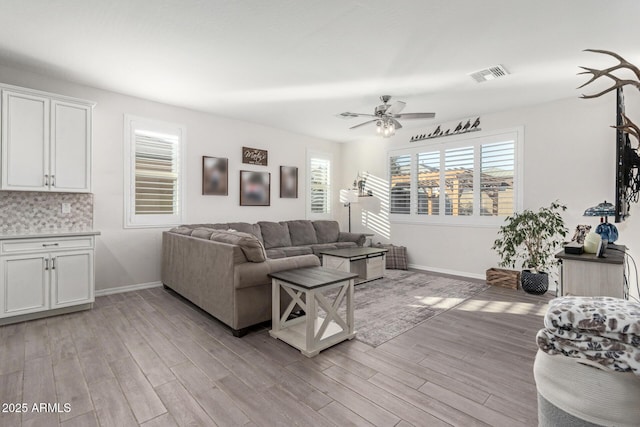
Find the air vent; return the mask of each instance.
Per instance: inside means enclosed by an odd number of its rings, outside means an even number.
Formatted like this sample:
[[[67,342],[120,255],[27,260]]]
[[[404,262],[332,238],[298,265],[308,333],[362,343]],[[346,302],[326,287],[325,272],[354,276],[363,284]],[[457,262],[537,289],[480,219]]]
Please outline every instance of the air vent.
[[[474,72],[469,74],[475,81],[479,83],[491,80],[508,75],[508,71],[501,65],[497,65],[491,67]]]

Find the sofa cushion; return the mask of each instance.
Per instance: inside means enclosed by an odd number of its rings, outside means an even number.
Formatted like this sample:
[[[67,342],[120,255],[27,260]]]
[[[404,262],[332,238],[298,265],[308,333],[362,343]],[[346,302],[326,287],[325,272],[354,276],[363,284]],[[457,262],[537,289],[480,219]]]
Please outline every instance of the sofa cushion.
[[[338,248],[339,249],[346,248],[357,247],[358,245],[354,242],[337,242],[332,244]]]
[[[261,230],[264,244],[266,249],[276,248],[292,246],[291,239],[289,233],[288,227],[286,223],[268,222],[258,222]]]
[[[326,220],[316,220],[318,221],[313,221],[313,225],[316,231],[317,243],[330,243],[337,242],[338,240],[340,230],[338,222],[334,221]]]
[[[318,252],[325,250],[330,250],[337,249],[336,245],[334,244],[324,243],[326,244],[319,244],[311,245],[311,249],[312,249],[314,254],[318,256],[322,256]]]
[[[313,253],[312,249],[308,246],[290,246],[292,247],[287,247],[279,248],[277,249],[284,252],[286,257],[289,257],[301,255],[313,254]]]
[[[308,220],[293,220],[291,221],[286,221],[289,231],[292,246],[297,246],[313,244],[317,244],[318,242],[315,229],[312,222]]]
[[[266,254],[267,258],[272,259],[284,258],[288,256],[286,254],[281,248],[273,248],[271,249],[266,249]]]
[[[263,246],[255,236],[247,233],[218,230],[211,230],[210,240],[239,246],[249,262],[264,262],[266,259],[266,255]],[[204,229],[194,230],[194,234],[199,231]]]
[[[179,227],[175,227],[170,230],[168,230],[172,233],[190,236],[194,229],[188,226],[177,226]]]
[[[260,242],[264,243],[261,232],[261,227],[257,224],[253,224],[242,222],[232,222],[224,225],[228,225],[228,229],[234,230],[240,232],[251,234],[257,237]]]
[[[215,230],[214,230],[210,228],[196,228],[192,230],[191,236],[197,238],[209,240],[212,234]]]

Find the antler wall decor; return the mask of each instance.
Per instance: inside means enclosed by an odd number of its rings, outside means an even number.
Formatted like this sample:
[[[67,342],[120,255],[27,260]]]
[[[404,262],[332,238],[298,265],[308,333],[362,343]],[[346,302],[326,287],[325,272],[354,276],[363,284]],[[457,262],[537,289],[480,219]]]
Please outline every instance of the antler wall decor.
[[[640,90],[640,69],[616,53],[604,50],[588,49],[584,51],[608,55],[618,60],[618,64],[601,70],[580,66],[584,71],[577,74],[590,74],[592,77],[578,88],[584,87],[602,77],[607,77],[613,81],[613,85],[595,94],[588,95],[582,94],[581,98],[585,99],[596,98],[616,89],[617,95],[617,122],[615,126],[610,126],[618,130],[616,141],[617,145],[616,192],[616,222],[623,220],[628,214],[629,203],[638,202],[640,191],[640,156],[638,152],[640,145],[640,128],[630,120],[624,111],[624,98],[622,92],[623,87],[629,85]],[[622,78],[613,73],[621,70],[627,70],[633,73],[635,80]],[[631,144],[630,135],[636,139],[635,147]]]

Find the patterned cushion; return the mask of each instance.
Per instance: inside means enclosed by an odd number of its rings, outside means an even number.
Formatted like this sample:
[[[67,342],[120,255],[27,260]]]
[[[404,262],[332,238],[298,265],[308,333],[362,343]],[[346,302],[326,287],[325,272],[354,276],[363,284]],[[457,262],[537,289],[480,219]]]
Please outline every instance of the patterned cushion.
[[[372,246],[375,247],[388,249],[386,256],[386,268],[391,269],[408,270],[407,254],[406,247],[402,246],[397,246],[390,244],[384,244],[378,243]]]

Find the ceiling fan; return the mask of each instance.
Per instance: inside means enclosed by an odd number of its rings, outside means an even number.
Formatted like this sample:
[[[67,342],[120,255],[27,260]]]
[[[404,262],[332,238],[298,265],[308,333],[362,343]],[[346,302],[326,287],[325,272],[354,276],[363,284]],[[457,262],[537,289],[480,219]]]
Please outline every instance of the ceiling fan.
[[[356,117],[373,117],[373,119],[351,127],[350,129],[354,129],[375,122],[377,133],[385,137],[389,137],[394,134],[396,129],[403,128],[398,119],[404,120],[409,119],[427,119],[435,117],[435,113],[409,113],[399,114],[407,104],[401,101],[397,101],[392,104],[389,104],[391,97],[390,95],[381,95],[380,100],[384,103],[374,108],[374,114],[370,114],[347,112],[341,113],[339,116],[347,118]]]

